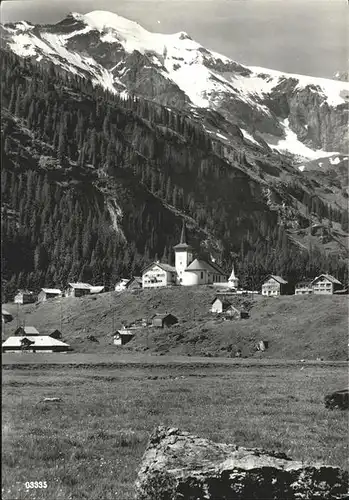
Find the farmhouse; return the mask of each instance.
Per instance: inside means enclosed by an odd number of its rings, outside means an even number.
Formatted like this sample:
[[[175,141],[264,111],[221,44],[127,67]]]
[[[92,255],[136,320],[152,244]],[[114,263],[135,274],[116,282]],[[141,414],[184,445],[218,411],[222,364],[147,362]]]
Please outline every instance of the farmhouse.
[[[175,256],[175,266],[158,262],[155,262],[144,269],[142,273],[142,280],[143,288],[178,285],[189,286],[205,284],[210,284],[227,281],[227,276],[221,268],[216,263],[198,259],[194,260],[193,253],[193,248],[187,244],[186,230],[184,220],[183,222],[180,243],[174,246]]]
[[[330,295],[343,288],[343,286],[340,281],[328,274],[322,274],[314,279],[311,284],[314,294],[325,294]]]
[[[143,288],[151,288],[167,286],[176,285],[176,269],[172,266],[158,262],[154,262],[156,263],[151,264],[144,269],[142,273],[142,284]]]
[[[62,352],[66,351],[71,350],[70,346],[62,341],[58,340],[46,335],[47,336],[13,336],[8,338],[2,345],[2,351],[5,352],[31,351],[32,352]]]
[[[49,299],[60,297],[62,297],[62,292],[60,289],[50,288],[42,288],[38,296],[38,302],[44,302]]]
[[[166,313],[162,314],[157,314],[152,317],[152,326],[155,327],[161,328],[165,327],[169,327],[173,325],[174,324],[178,323],[178,319],[174,315]]]
[[[309,294],[313,294],[313,290],[311,282],[307,281],[303,281],[296,284],[295,289],[295,295],[302,295]]]
[[[34,292],[25,290],[19,290],[17,294],[15,295],[14,299],[14,303],[20,304],[24,304],[35,303],[37,299],[37,295]]]
[[[22,326],[18,328],[17,328],[15,332],[14,331],[14,336],[39,336],[40,334],[39,332],[35,327],[31,326]]]
[[[133,276],[133,277],[125,279],[121,279],[115,286],[115,291],[119,291],[119,292],[127,290],[134,290],[141,289],[142,287],[142,277],[137,277]]]
[[[283,295],[287,293],[288,291],[288,282],[281,277],[279,276],[273,275],[269,275],[269,276],[262,286],[262,295],[267,296],[274,296]]]

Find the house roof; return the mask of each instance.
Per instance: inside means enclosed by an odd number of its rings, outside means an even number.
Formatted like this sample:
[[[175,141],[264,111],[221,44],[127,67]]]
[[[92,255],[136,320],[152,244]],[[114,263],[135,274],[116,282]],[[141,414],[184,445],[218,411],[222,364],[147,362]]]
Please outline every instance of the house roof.
[[[90,293],[92,294],[99,293],[103,291],[105,287],[103,286],[90,286]]]
[[[222,297],[216,296],[214,300],[210,303],[213,304],[216,300],[220,300],[221,301],[223,305],[233,305],[234,301],[234,298],[232,297],[220,296]],[[235,294],[234,297],[236,297]]]
[[[171,316],[177,319],[176,316],[170,313],[159,313],[154,315],[153,315],[151,319],[157,318],[159,319],[163,319],[167,317]]]
[[[311,282],[312,284],[316,282],[319,279],[323,277],[327,279],[333,283],[333,284],[337,284],[341,285],[342,283],[334,277],[332,275],[326,274],[322,274],[317,277]]]
[[[60,294],[63,292],[59,289],[53,288],[42,288],[42,291],[46,293],[56,294]]]
[[[27,335],[35,335],[35,336],[39,335],[39,332],[35,327],[31,326],[22,326],[17,329],[16,332],[20,330],[23,330],[26,336]]]
[[[128,281],[130,282],[135,281],[141,284],[142,284],[142,277],[140,276],[134,276]]]
[[[86,289],[90,290],[91,289],[91,285],[87,283],[69,283],[69,285],[71,288],[78,289]]]
[[[143,269],[142,274],[155,265],[156,265],[165,271],[170,272],[176,272],[176,268],[168,264],[157,262],[153,262]]]
[[[34,292],[33,291],[25,290],[18,290],[16,294],[17,295],[19,294],[34,295]]]
[[[45,347],[64,346],[69,347],[69,345],[59,340],[53,338],[49,336],[36,336],[38,337],[27,339],[34,343],[31,345],[34,347]],[[25,336],[10,336],[4,343],[3,341],[2,347],[20,347],[23,339],[28,338]]]
[[[269,275],[267,279],[272,278],[281,284],[286,284],[289,283],[280,276],[274,275],[273,275]]]
[[[6,310],[2,308],[2,315],[11,316],[12,316],[12,314]]]

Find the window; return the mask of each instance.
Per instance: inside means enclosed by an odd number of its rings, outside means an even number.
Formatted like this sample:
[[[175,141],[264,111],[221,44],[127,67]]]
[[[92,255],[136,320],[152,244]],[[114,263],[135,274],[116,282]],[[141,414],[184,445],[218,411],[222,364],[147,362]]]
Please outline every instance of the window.
[[[203,277],[204,273],[202,271],[201,273],[201,279],[203,279]]]

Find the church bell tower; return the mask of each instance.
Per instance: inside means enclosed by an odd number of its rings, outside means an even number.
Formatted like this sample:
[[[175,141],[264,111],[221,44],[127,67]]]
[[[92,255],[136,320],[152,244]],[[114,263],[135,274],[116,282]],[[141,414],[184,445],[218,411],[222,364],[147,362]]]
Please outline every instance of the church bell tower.
[[[183,222],[181,234],[180,243],[173,247],[175,254],[175,266],[177,274],[177,283],[181,284],[183,280],[183,274],[188,266],[193,260],[193,248],[187,244],[187,239],[185,222],[183,219]]]

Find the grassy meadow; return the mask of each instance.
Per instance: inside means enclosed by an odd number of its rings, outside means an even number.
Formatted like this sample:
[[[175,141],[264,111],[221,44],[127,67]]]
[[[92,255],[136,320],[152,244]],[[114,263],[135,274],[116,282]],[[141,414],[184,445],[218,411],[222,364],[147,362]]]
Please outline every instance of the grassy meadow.
[[[118,364],[101,366],[47,365],[3,365],[3,379],[2,496],[4,500],[112,500],[130,500],[133,496],[133,483],[150,433],[159,424],[178,427],[213,440],[282,451],[294,459],[305,461],[315,461],[348,468],[347,412],[325,410],[323,402],[324,395],[333,390],[345,387],[347,380],[347,366],[343,363],[285,363],[281,365],[270,363],[196,364],[192,362],[183,363],[126,365]],[[25,489],[26,481],[47,481],[47,489]],[[59,397],[62,401],[55,403],[42,403],[44,397]]]
[[[348,356],[348,296],[282,296],[273,298],[258,296],[252,298],[236,297],[236,307],[248,307],[251,316],[245,320],[225,321],[210,312],[211,303],[218,291],[210,286],[194,287],[177,287],[152,290],[145,289],[136,293],[126,292],[122,293],[112,292],[80,298],[54,299],[41,304],[32,304],[18,307],[14,304],[5,304],[4,308],[14,315],[14,320],[4,326],[3,339],[13,334],[18,324],[34,325],[41,333],[48,334],[57,328],[62,330],[63,340],[70,344],[76,353],[98,353],[110,355],[121,351],[113,344],[112,334],[124,322],[128,323],[143,318],[149,318],[158,312],[170,312],[178,317],[179,323],[175,327],[162,329],[149,328],[137,331],[135,338],[121,350],[123,351],[160,353],[164,355],[180,355],[203,356],[208,353],[217,357],[233,357],[239,348],[248,359],[261,357],[271,359],[297,360],[302,359],[346,360]],[[255,349],[255,344],[261,340],[267,340],[270,348],[261,355]],[[88,338],[92,334],[99,342],[92,342]]]

